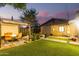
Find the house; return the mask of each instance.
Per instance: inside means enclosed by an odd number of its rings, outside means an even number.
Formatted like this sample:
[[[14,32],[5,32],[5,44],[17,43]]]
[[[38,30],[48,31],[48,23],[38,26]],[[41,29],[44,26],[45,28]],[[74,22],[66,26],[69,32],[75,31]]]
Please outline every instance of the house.
[[[49,35],[60,36],[79,36],[79,11],[77,11],[75,16],[77,16],[75,18],[70,20],[64,19],[52,18],[40,26],[41,28],[41,34],[45,34],[49,36]]]
[[[8,34],[13,36],[17,36],[19,33],[23,33],[21,34],[25,35],[29,29],[28,25],[29,27],[29,24],[27,23],[19,22],[10,20],[10,19],[1,18],[0,21],[0,36],[3,36],[7,34],[8,36]]]
[[[51,19],[45,23],[41,25],[41,34],[46,34],[47,36],[51,35],[60,36],[64,36],[69,34],[68,31],[69,31],[68,26],[69,28],[68,20],[62,19],[53,18]]]

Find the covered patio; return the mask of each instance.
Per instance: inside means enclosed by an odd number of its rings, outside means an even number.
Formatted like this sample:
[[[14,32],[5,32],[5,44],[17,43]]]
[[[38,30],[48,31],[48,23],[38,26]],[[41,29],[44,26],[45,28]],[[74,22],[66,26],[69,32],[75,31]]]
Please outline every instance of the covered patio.
[[[14,21],[6,20],[1,20],[0,23],[0,47],[1,49],[6,48],[8,48],[16,46],[23,44],[24,44],[24,42],[28,41],[26,40],[30,41],[30,25],[27,23],[18,22]]]

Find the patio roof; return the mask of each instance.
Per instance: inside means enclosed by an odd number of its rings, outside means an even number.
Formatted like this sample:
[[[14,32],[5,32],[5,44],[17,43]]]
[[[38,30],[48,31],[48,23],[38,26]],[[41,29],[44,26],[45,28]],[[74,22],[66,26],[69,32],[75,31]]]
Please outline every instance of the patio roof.
[[[3,20],[2,18],[0,22],[3,23],[15,24],[20,25],[28,25],[28,23],[25,23],[17,21],[12,21],[11,19],[7,19],[3,18]]]

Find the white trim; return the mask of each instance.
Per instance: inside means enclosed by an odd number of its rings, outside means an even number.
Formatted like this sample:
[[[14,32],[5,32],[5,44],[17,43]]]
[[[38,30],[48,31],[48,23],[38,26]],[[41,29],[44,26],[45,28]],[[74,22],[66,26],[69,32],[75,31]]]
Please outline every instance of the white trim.
[[[25,25],[29,25],[26,23],[18,22],[7,20],[2,20],[2,23],[9,23],[14,24]]]

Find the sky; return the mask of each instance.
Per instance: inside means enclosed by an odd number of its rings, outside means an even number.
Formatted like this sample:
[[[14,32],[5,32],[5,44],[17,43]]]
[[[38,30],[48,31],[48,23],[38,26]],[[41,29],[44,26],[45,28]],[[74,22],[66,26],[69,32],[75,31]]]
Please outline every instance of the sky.
[[[39,16],[36,18],[40,21],[38,22],[41,23],[41,24],[47,21],[51,18],[62,18],[65,19],[63,18],[67,19],[73,19],[75,16],[75,11],[79,10],[79,4],[75,3],[70,4],[72,3],[66,4],[68,3],[61,3],[63,4],[59,3],[37,3],[35,4],[28,4],[27,8],[28,6],[29,10],[30,8],[34,8],[40,13],[36,16]],[[69,18],[68,17],[69,15]]]
[[[41,24],[45,22],[51,18],[67,18],[67,15],[69,15],[69,19],[75,18],[74,17],[75,15],[74,14],[76,10],[79,10],[79,4],[78,3],[74,3],[70,4],[72,3],[67,4],[63,3],[64,4],[58,3],[28,3],[26,7],[27,7],[27,9],[35,8],[37,11],[38,12],[39,12],[37,16],[38,21],[39,19],[39,23],[41,23]],[[4,6],[6,7],[1,7],[0,10],[0,17],[5,18],[11,18],[13,15],[14,19],[19,19],[19,18],[21,14],[21,12],[17,10],[10,6]]]

